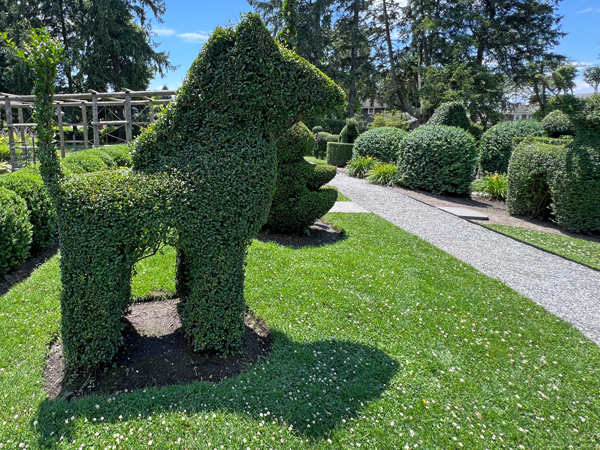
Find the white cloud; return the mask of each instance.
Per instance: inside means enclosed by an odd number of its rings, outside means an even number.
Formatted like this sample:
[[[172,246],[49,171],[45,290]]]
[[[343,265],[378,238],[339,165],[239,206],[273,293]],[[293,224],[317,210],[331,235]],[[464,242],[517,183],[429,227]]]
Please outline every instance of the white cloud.
[[[596,13],[600,12],[600,9],[591,8],[587,8],[583,10],[577,12],[577,14],[581,14],[593,12],[597,12]]]
[[[178,37],[188,42],[194,43],[198,43],[203,42],[207,40],[209,36],[206,32],[201,32],[197,33],[193,32],[191,33],[184,33],[178,34]]]
[[[153,30],[156,35],[159,36],[171,36],[175,34],[176,32],[177,31],[173,29],[162,28],[158,29]]]

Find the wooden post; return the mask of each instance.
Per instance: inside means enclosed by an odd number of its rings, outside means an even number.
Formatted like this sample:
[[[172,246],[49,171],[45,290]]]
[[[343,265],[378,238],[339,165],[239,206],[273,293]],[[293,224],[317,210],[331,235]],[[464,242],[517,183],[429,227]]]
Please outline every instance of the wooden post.
[[[26,139],[25,126],[21,126],[20,129],[21,138],[23,143],[23,152],[22,154],[25,159],[26,163],[28,162],[29,158],[28,149]],[[23,118],[23,110],[20,106],[18,109],[18,119],[21,124],[25,123],[24,119]]]
[[[82,119],[84,139],[84,148],[87,149],[89,148],[88,135],[88,130],[87,111],[87,107],[84,105],[81,106],[82,114]]]
[[[61,103],[59,102],[57,105],[58,122],[59,132],[60,141],[61,159],[66,157],[65,150],[65,143],[63,126],[62,111]]]
[[[131,96],[126,92],[125,99],[125,104],[124,108],[125,110],[126,132],[126,140],[128,143],[132,142],[132,121],[131,100]]]
[[[35,142],[35,138],[36,137],[32,136],[32,144],[33,162],[34,166],[36,163],[36,155]]]
[[[11,171],[15,171],[18,169],[15,148],[13,129],[12,111],[10,98],[7,96],[5,96],[5,107],[7,123],[9,143],[9,149],[11,161]]]
[[[94,147],[99,147],[100,143],[99,142],[99,131],[98,124],[99,120],[98,109],[98,100],[96,92],[92,91],[93,94],[92,99],[92,107],[93,123]]]

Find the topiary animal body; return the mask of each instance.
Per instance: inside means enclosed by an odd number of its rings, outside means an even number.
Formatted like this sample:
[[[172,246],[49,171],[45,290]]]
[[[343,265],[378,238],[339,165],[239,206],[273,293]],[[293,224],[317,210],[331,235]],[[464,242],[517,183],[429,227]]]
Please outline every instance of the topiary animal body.
[[[358,124],[355,118],[347,119],[346,124],[340,133],[339,141],[340,143],[353,144],[359,135]]]
[[[427,125],[440,125],[451,126],[461,128],[465,131],[471,132],[471,121],[468,119],[465,107],[461,104],[457,102],[448,102],[442,104],[437,108],[432,116],[427,123]]]
[[[174,100],[151,126],[146,129],[132,146],[134,170],[58,178],[57,210],[60,226],[62,282],[62,339],[68,367],[92,367],[113,357],[121,341],[122,313],[129,306],[132,269],[136,261],[156,250],[170,237],[177,249],[176,287],[181,298],[179,311],[183,328],[195,350],[213,349],[225,355],[239,348],[244,327],[244,265],[247,249],[252,239],[266,221],[276,181],[277,154],[275,139],[303,117],[314,117],[328,113],[343,104],[345,94],[330,79],[300,57],[276,44],[257,14],[247,14],[236,28],[216,28],[192,66]]]
[[[278,163],[277,168],[277,182],[275,192],[266,225],[269,229],[286,232],[297,232],[305,229],[330,210],[337,199],[337,191],[332,188],[321,187],[335,177],[336,168],[328,165],[315,165],[309,163],[302,157],[310,153],[313,146],[314,140],[312,133],[303,123],[298,123],[280,137],[277,142]]]

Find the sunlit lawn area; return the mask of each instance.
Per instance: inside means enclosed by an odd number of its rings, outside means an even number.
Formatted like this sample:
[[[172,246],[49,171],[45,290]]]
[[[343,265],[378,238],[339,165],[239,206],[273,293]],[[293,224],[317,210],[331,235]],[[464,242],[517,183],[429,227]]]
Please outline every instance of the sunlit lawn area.
[[[488,227],[508,235],[525,242],[538,246],[551,252],[588,265],[595,268],[600,269],[600,243],[571,237],[511,226],[493,224],[489,224]]]
[[[83,398],[70,402],[46,399],[42,375],[49,342],[59,334],[59,303],[60,277],[57,256],[0,299],[0,445],[4,448],[88,448],[199,448],[222,449],[289,448],[448,449],[524,448],[535,449],[596,449],[600,445],[598,393],[600,389],[600,350],[573,328],[507,287],[372,214],[329,214],[324,219],[345,230],[348,238],[327,246],[295,248],[255,241],[248,255],[246,297],[251,309],[268,323],[273,338],[271,355],[248,372],[217,384],[206,382]],[[138,266],[133,295],[143,298],[158,290],[166,296],[173,292],[174,250],[170,249]]]

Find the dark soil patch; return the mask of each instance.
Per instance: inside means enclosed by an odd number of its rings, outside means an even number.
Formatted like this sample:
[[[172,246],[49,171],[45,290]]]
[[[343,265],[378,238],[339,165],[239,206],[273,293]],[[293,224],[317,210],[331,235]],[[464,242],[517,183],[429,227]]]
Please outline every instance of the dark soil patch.
[[[66,373],[62,351],[62,345],[59,341],[52,346],[44,374],[46,392],[50,400],[61,396],[69,400],[75,397],[94,394],[104,394],[130,391],[143,388],[192,383],[200,380],[217,382],[243,372],[267,355],[270,348],[269,332],[265,322],[257,318],[248,310],[245,315],[246,330],[243,336],[243,346],[240,353],[226,359],[220,357],[214,352],[195,353],[184,336],[177,310],[178,298],[160,301],[139,303],[132,306],[130,314],[125,317],[126,325],[123,332],[124,344],[115,357],[112,365],[107,364],[91,374],[75,375]]]
[[[315,247],[334,243],[346,238],[344,231],[339,229],[333,225],[320,219],[318,219],[313,225],[308,228],[308,233],[287,234],[265,231],[258,232],[256,239],[262,242],[274,242],[280,245],[299,248],[309,246]]]
[[[0,277],[0,296],[5,294],[15,285],[28,278],[36,268],[44,263],[55,255],[59,251],[58,239],[53,245],[44,249],[29,257],[20,267],[5,275]]]

